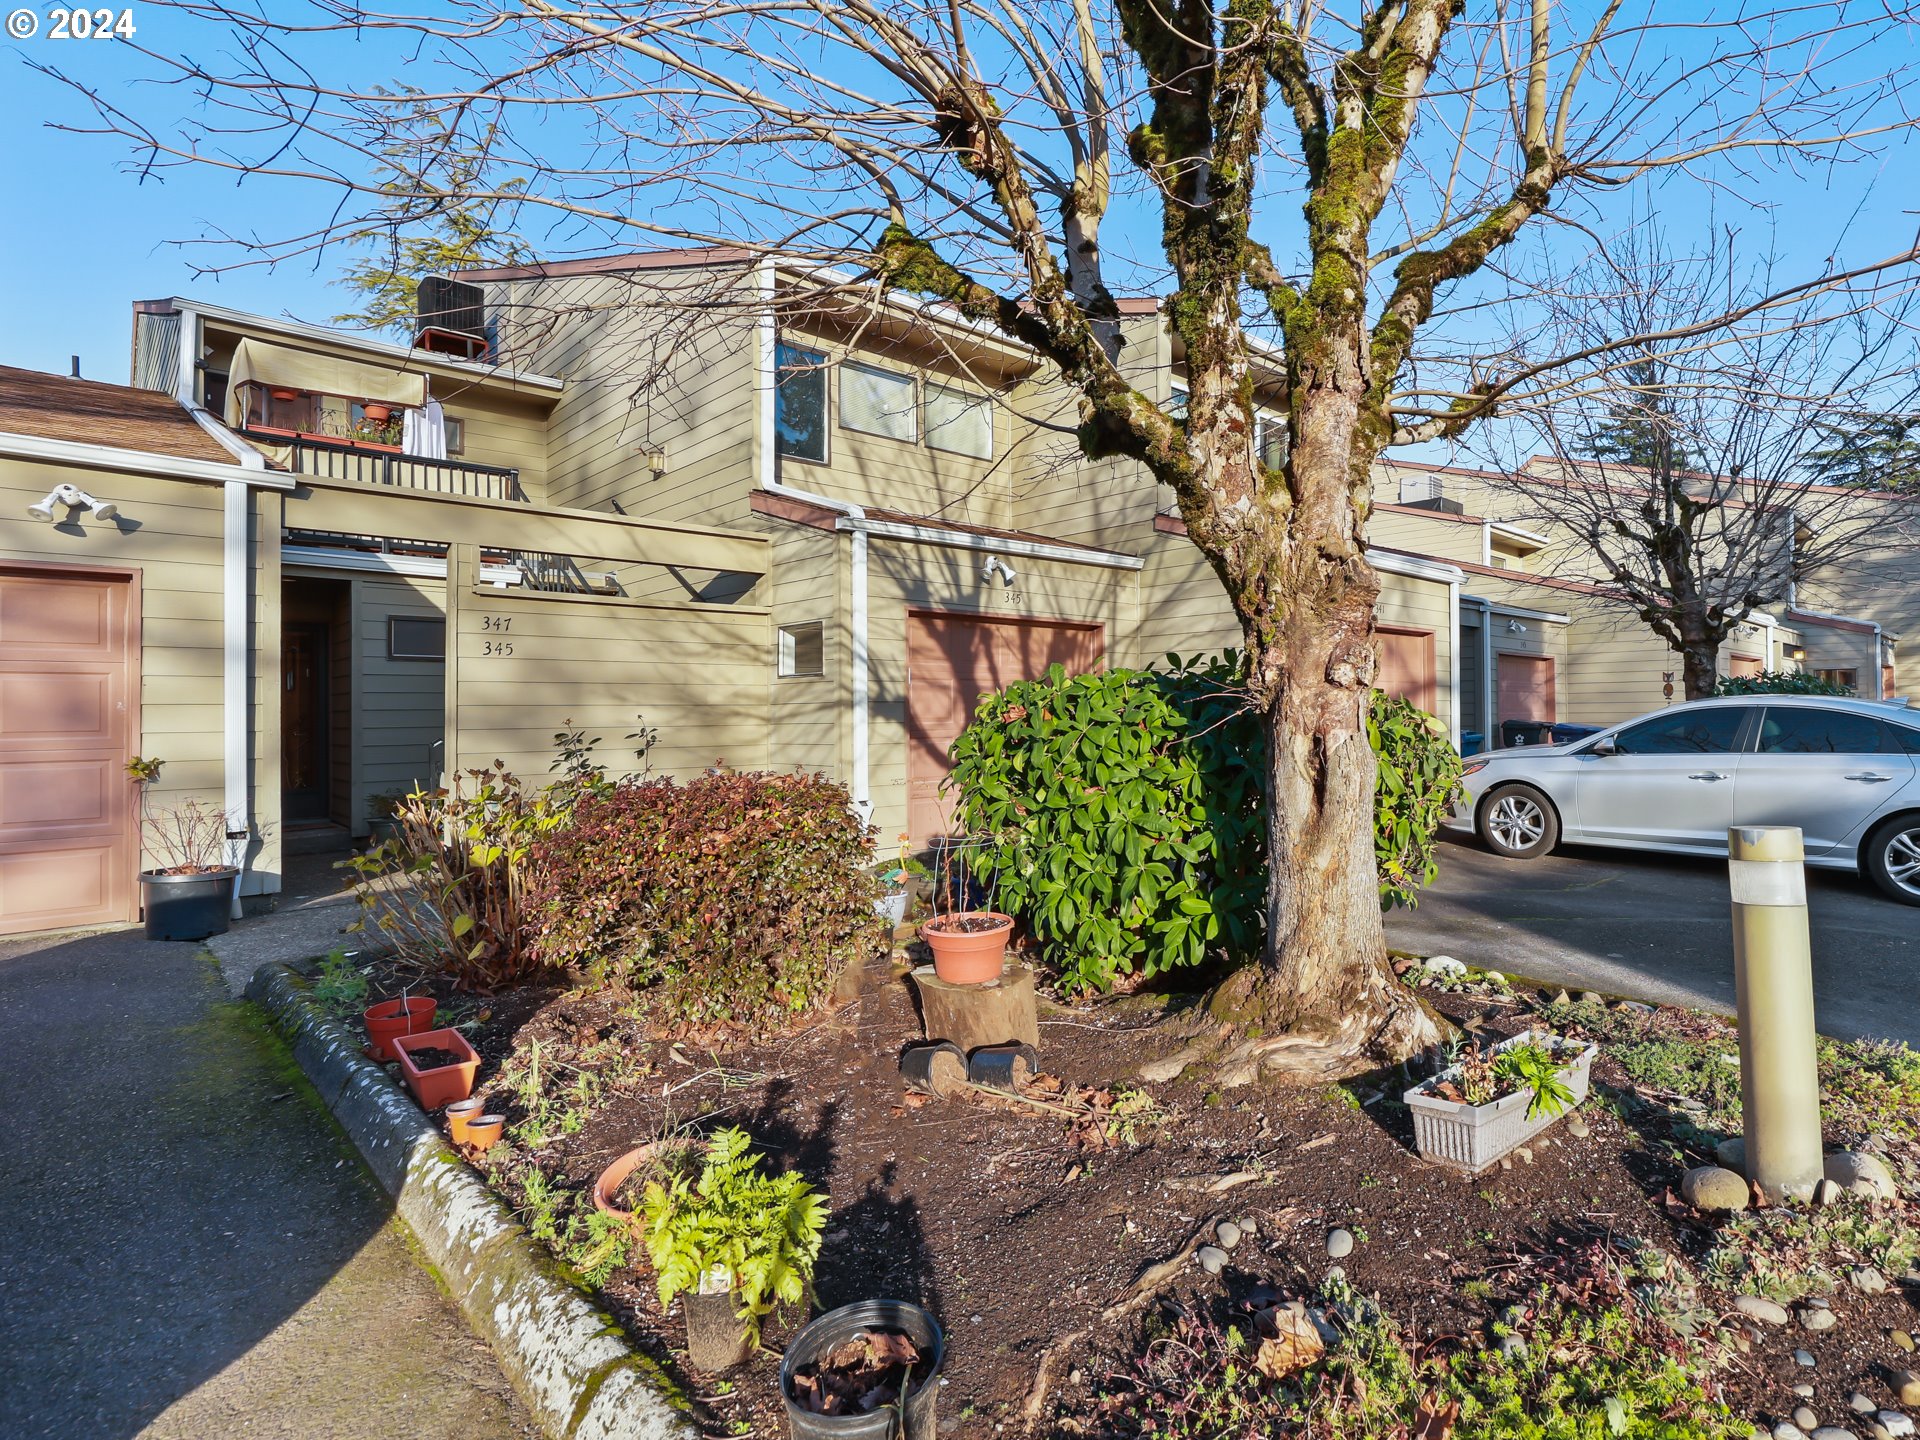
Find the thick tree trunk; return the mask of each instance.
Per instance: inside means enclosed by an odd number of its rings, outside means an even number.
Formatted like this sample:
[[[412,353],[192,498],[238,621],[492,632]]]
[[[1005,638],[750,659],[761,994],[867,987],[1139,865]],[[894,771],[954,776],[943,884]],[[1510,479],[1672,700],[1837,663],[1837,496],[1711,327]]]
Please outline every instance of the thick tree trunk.
[[[1680,648],[1683,665],[1683,689],[1685,698],[1690,701],[1710,697],[1714,693],[1718,676],[1717,669],[1718,643],[1711,638],[1684,637]]]

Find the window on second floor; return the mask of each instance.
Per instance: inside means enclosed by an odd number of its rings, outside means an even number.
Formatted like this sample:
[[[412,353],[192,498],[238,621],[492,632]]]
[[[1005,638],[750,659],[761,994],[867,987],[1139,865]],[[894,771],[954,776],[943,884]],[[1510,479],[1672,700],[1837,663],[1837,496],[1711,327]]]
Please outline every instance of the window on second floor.
[[[450,457],[459,457],[465,454],[464,419],[446,416],[443,419],[446,453]]]
[[[776,348],[775,425],[777,452],[783,456],[818,462],[827,460],[827,358],[823,353],[781,343]]]
[[[940,384],[929,383],[926,388],[926,422],[927,442],[931,448],[980,459],[991,459],[993,454],[993,415],[991,398]]]
[[[918,423],[914,380],[911,376],[852,361],[843,361],[840,367],[840,423],[843,428],[911,443],[918,440]]]

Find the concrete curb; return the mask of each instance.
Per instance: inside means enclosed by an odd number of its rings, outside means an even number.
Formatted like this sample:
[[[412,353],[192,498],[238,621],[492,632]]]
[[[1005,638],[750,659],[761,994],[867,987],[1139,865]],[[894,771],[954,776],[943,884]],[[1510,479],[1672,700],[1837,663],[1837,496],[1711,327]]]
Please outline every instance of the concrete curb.
[[[509,1378],[553,1440],[696,1440],[685,1397],[657,1364],[631,1347],[618,1327],[525,1231],[508,1208],[451,1149],[400,1085],[362,1053],[361,1044],[313,1000],[306,981],[284,964],[268,964],[257,970],[245,991],[290,1041],[295,1059],[360,1150],[473,1329],[491,1345]]]

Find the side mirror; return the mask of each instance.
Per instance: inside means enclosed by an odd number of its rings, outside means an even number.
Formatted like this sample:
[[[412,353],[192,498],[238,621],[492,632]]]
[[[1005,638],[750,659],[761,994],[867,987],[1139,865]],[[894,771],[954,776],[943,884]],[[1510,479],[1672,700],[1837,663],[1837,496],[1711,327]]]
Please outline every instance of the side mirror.
[[[1603,736],[1594,742],[1588,753],[1598,756],[1609,756],[1619,754],[1618,748],[1613,737],[1609,736]]]

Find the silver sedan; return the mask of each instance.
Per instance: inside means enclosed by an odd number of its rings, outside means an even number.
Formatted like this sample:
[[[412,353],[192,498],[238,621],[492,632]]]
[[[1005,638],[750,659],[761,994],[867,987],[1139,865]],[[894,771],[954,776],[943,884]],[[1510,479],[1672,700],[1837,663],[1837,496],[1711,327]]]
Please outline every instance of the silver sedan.
[[[1725,854],[1730,826],[1795,825],[1802,831],[1809,866],[1859,870],[1901,903],[1920,906],[1920,711],[1903,703],[1802,696],[1738,696],[1685,703],[1566,744],[1505,749],[1467,761],[1464,800],[1448,824],[1475,832],[1496,854],[1533,859],[1562,842],[1695,854]]]

